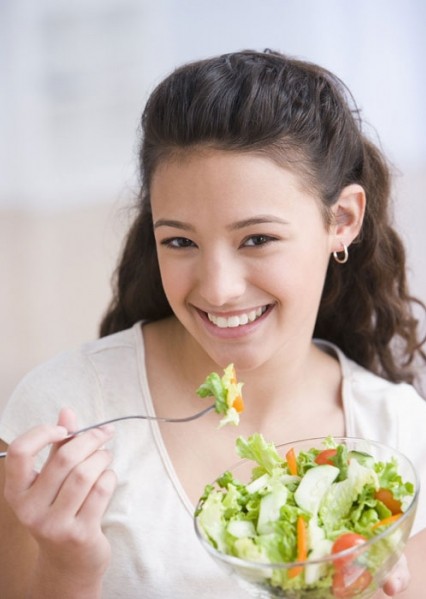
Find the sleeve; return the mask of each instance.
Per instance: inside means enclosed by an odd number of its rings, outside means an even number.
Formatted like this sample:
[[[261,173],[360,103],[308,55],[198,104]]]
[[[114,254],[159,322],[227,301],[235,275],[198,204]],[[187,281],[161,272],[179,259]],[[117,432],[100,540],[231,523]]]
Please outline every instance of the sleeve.
[[[405,383],[392,383],[370,372],[351,361],[344,360],[345,376],[343,383],[343,395],[347,435],[374,440],[395,448],[411,460],[416,470],[420,489],[416,517],[411,534],[415,534],[421,530],[426,529],[426,402],[416,391],[413,386]]]
[[[6,405],[0,419],[0,438],[8,444],[15,438],[32,427],[42,423],[56,423],[59,411],[63,407],[68,407],[74,410],[79,422],[95,422],[101,420],[103,415],[101,390],[95,370],[90,362],[82,351],[75,351],[63,353],[30,371],[19,383]]]
[[[412,533],[412,535],[421,530],[426,529],[426,401],[418,395],[414,389],[408,385],[403,385],[404,396],[400,401],[396,402],[399,435],[399,447],[400,451],[410,458],[417,472],[420,486],[420,492],[415,522]]]

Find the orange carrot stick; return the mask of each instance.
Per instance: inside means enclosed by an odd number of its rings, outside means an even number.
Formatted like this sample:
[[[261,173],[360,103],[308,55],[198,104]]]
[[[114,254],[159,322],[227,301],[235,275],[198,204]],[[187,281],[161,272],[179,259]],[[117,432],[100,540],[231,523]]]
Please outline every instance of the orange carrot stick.
[[[298,516],[297,523],[297,561],[305,561],[307,558],[308,550],[307,527],[305,520],[302,516]],[[299,575],[303,570],[303,566],[296,566],[289,569],[288,574],[288,578],[293,578]]]
[[[377,522],[370,528],[375,529],[382,526],[386,526],[391,524],[398,520],[402,515],[402,513],[398,513]]]
[[[297,467],[296,455],[293,447],[286,454],[286,458],[289,471],[291,475],[297,475],[298,474]]]

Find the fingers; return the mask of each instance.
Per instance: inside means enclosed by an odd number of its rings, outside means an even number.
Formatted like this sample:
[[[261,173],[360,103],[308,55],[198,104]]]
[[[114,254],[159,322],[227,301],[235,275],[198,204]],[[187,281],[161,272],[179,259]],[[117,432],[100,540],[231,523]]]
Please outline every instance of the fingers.
[[[98,479],[82,506],[78,515],[81,520],[86,523],[91,521],[95,518],[101,518],[106,510],[116,486],[117,481],[115,473],[112,470],[106,469]]]
[[[5,489],[6,494],[11,492],[19,494],[25,491],[32,483],[35,477],[34,468],[34,464],[37,454],[51,443],[56,443],[64,439],[67,435],[67,429],[61,426],[40,425],[23,434],[10,444],[8,450],[6,460],[6,469],[7,475]]]
[[[70,410],[65,409],[60,412],[57,425],[44,425],[36,427],[22,435],[9,446],[7,466],[5,492],[6,498],[19,519],[38,544],[39,553],[51,569],[62,572],[67,570],[77,572],[79,579],[86,577],[89,581],[100,572],[104,572],[110,558],[111,548],[102,530],[101,521],[116,486],[116,476],[110,469],[113,454],[103,446],[112,438],[114,428],[110,426],[94,429],[70,438],[67,431],[77,429],[75,414]],[[34,462],[38,452],[52,445],[47,459],[40,472],[34,472]]]
[[[110,426],[94,429],[71,439],[67,438],[67,430],[77,427],[75,416],[71,410],[64,409],[60,413],[57,426],[42,425],[34,428],[21,436],[10,445],[8,453],[8,466],[5,489],[5,496],[24,525],[34,532],[44,530],[46,522],[55,529],[55,523],[70,521],[80,512],[83,518],[96,517],[98,526],[115,486],[115,476],[111,473],[106,473],[112,458],[110,452],[102,448],[112,436],[114,429]],[[39,474],[34,471],[34,462],[38,453],[49,445],[53,444],[48,458]]]
[[[78,544],[81,548],[86,544],[91,545],[100,532],[100,522],[112,496],[116,483],[115,474],[107,468],[111,461],[111,453],[104,450],[98,450],[83,463],[79,464],[68,476],[54,502],[34,518],[33,522],[29,522],[29,527],[41,541],[53,541],[57,543],[67,543]]]
[[[403,555],[394,567],[391,572],[388,578],[383,587],[384,593],[390,596],[394,596],[403,591],[408,587],[410,580],[410,573],[409,571],[406,557]]]
[[[107,426],[97,429],[93,429],[53,449],[46,464],[32,485],[32,494],[36,503],[43,505],[49,505],[56,501],[60,492],[69,493],[72,487],[76,496],[75,503],[79,501],[78,497],[83,490],[87,490],[88,484],[93,485],[97,477],[105,467],[104,458],[107,454],[99,451],[112,436],[114,431],[113,427]],[[87,481],[82,485],[78,484],[83,481]],[[79,510],[79,504],[74,510]]]
[[[62,426],[67,429],[68,432],[74,430],[76,426],[77,420],[76,416],[72,410],[68,408],[62,408],[60,411],[57,422],[58,426]],[[49,462],[55,454],[57,449],[60,445],[60,443],[52,445],[50,450],[47,462]],[[67,438],[63,440],[65,443],[68,439]]]
[[[35,457],[50,444],[55,444],[65,439],[69,430],[72,430],[76,425],[76,418],[74,414],[70,409],[65,408],[60,411],[57,426],[41,425],[33,428],[22,435],[9,445],[6,461],[6,466],[8,474],[7,479],[14,488],[15,492],[21,492],[30,486],[35,477],[34,468]]]
[[[96,450],[85,459],[73,467],[64,481],[56,497],[52,506],[54,511],[58,511],[66,512],[75,516],[80,510],[87,497],[98,483],[100,478],[112,461],[112,456],[110,452],[105,450]]]
[[[59,414],[58,420],[57,424],[65,427],[69,432],[77,429],[77,419],[75,413],[71,409],[67,408],[62,408]]]

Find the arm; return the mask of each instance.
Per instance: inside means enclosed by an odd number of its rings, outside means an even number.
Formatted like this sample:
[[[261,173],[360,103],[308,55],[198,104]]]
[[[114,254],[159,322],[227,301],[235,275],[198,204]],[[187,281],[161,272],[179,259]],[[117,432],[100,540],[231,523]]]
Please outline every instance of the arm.
[[[39,426],[22,435],[9,446],[6,463],[2,464],[4,496],[1,517],[5,528],[9,532],[8,545],[2,541],[1,581],[7,581],[5,599],[23,597],[50,599],[61,597],[65,599],[93,599],[100,596],[103,576],[110,560],[110,546],[101,529],[101,519],[115,487],[115,477],[108,467],[112,456],[101,448],[111,436],[111,431],[99,429],[79,436],[65,443],[60,443],[66,435],[66,431],[76,428],[72,413],[65,410],[60,415],[59,426]],[[34,459],[41,449],[53,443],[50,454],[40,473],[33,471]]]

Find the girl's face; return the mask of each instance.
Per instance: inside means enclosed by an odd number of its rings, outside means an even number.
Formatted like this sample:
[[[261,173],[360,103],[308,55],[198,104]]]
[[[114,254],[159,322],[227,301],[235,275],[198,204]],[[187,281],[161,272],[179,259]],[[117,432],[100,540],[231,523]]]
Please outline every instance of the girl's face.
[[[332,248],[332,236],[325,226],[318,199],[302,189],[297,176],[266,158],[253,154],[210,150],[189,153],[160,165],[154,175],[151,192],[152,209],[159,263],[164,289],[172,309],[185,328],[216,364],[223,367],[232,361],[241,370],[253,369],[271,360],[293,360],[305,356],[310,344],[328,262]]]

